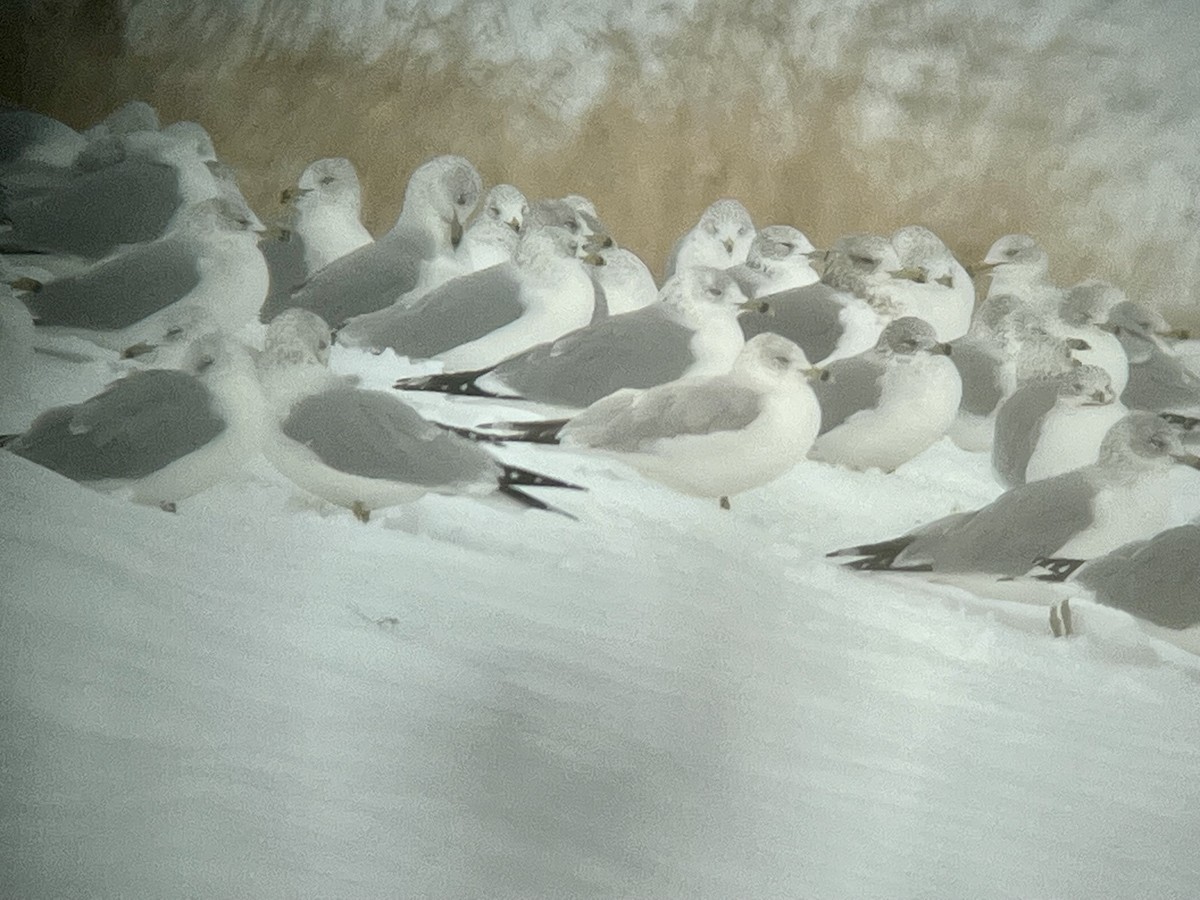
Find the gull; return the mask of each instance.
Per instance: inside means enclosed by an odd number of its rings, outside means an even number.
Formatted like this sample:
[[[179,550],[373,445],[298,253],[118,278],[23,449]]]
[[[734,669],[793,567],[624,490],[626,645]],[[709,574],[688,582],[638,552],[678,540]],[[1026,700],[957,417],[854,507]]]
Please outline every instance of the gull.
[[[268,430],[263,446],[268,460],[297,486],[328,501],[351,509],[360,521],[367,522],[372,511],[418,499],[427,493],[485,495],[498,493],[530,508],[551,509],[523,489],[530,487],[577,488],[571,484],[498,461],[478,444],[426,420],[395,394],[362,389],[327,370],[331,331],[321,319],[308,311],[292,309],[279,314],[268,327],[259,369],[276,425]]]
[[[745,263],[728,268],[730,273],[737,280],[748,297],[757,298],[816,283],[821,278],[811,265],[811,258],[817,252],[806,236],[796,228],[785,225],[771,225],[758,230],[750,246]]]
[[[256,221],[247,217],[253,214],[218,197],[194,205],[176,228],[163,237],[81,271],[39,286],[24,297],[39,326],[66,331],[110,349],[143,353],[168,337],[178,340],[197,336],[197,327],[234,331],[253,319],[267,290],[267,266],[257,247]]]
[[[117,493],[140,503],[158,504],[173,510],[175,503],[232,477],[261,444],[262,398],[247,352],[220,333],[210,333],[192,341],[179,369],[150,369],[133,372],[85,402],[53,409],[41,414],[25,433],[6,444],[9,451],[97,490]]]
[[[755,231],[750,214],[739,201],[731,199],[720,199],[709,206],[701,215],[698,222],[678,240],[667,260],[664,277],[669,277],[684,268],[700,265],[716,268],[728,268],[745,262]]]
[[[880,288],[893,278],[892,272],[901,268],[894,249],[887,239],[871,235],[852,235],[840,238],[824,256],[824,271],[820,282],[763,296],[768,308],[766,312],[746,312],[740,317],[746,338],[768,331],[783,335],[800,345],[811,360],[820,364],[862,353],[875,345],[887,320],[871,304],[879,298]]]
[[[888,324],[874,348],[854,357],[837,360],[824,367],[827,377],[812,385],[821,407],[821,428],[808,457],[854,469],[879,468],[888,473],[923,451],[944,435],[957,416],[962,390],[961,380],[955,365],[948,358],[950,345],[938,341],[932,327],[922,319],[904,316]]]
[[[401,379],[396,388],[490,397],[514,397],[558,406],[583,408],[622,388],[648,388],[683,377],[720,374],[729,370],[745,342],[736,315],[747,301],[728,273],[702,266],[678,273],[665,283],[659,301],[643,308],[607,318],[517,354],[493,366],[475,370]]]
[[[768,483],[786,472],[805,457],[819,429],[820,409],[808,381],[818,375],[799,346],[775,334],[762,334],[748,341],[728,373],[713,376],[684,378],[644,390],[624,389],[604,397],[572,418],[524,423],[495,423],[484,428],[504,428],[499,440],[522,440],[596,451],[620,460],[650,478],[686,494],[720,499],[721,508],[729,509],[729,496]]]
[[[373,238],[361,222],[361,187],[353,164],[346,158],[326,158],[310,163],[301,174],[295,186],[284,190],[280,201],[286,205],[286,212],[280,225],[259,242],[270,273],[270,289],[264,305],[264,317],[271,318],[274,310],[287,308],[292,291],[333,261],[371,242]]]
[[[1169,470],[1176,463],[1200,469],[1200,458],[1185,451],[1178,428],[1152,413],[1132,412],[1112,427],[1105,437],[1096,464],[1011,489],[980,510],[950,515],[894,539],[832,551],[827,555],[860,557],[847,565],[857,569],[953,573],[986,573],[1003,576],[1021,576],[1031,571],[1039,559],[1047,557],[1090,558],[1106,553],[1132,540],[1146,538],[1170,524],[1167,519],[1174,483]]]
[[[596,291],[596,300],[593,322],[646,307],[658,300],[659,291],[647,266],[635,253],[627,249],[613,245],[595,251],[604,264],[588,269]]]
[[[411,359],[438,358],[449,368],[476,368],[492,365],[535,344],[558,337],[592,321],[595,290],[584,269],[584,262],[576,257],[577,240],[561,227],[539,227],[531,229],[523,238],[512,261],[451,280],[411,305],[399,304],[351,319],[338,333],[338,344],[379,352],[387,348]],[[598,263],[600,259],[588,257],[588,262]]]
[[[1129,379],[1120,399],[1131,408],[1159,411],[1164,410],[1196,414],[1200,409],[1200,377],[1156,336],[1153,315],[1130,300],[1112,307],[1105,327],[1121,342],[1129,363]]]
[[[887,296],[897,316],[912,315],[929,322],[940,341],[952,341],[964,335],[968,331],[975,304],[975,289],[969,275],[938,236],[925,227],[913,225],[899,229],[890,237],[902,267],[898,273],[902,280],[894,282]]]
[[[992,451],[993,469],[999,482],[1008,488],[1054,476],[1096,462],[1104,436],[1129,411],[1116,398],[1108,372],[1098,366],[1082,365],[1065,373],[1031,380],[1020,387],[1000,405],[996,415]]]
[[[461,241],[464,222],[478,202],[483,189],[480,176],[466,159],[456,156],[439,156],[417,168],[409,179],[401,213],[392,228],[380,238],[330,263],[292,293],[287,305],[312,311],[336,328],[353,316],[383,309],[420,286],[425,273],[437,260],[451,255]],[[266,322],[281,310],[272,305],[259,316]]]

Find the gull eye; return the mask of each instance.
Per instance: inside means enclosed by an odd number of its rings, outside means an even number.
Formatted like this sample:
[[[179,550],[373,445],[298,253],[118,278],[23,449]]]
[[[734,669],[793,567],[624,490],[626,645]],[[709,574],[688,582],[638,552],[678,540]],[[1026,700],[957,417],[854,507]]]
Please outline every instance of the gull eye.
[[[573,234],[577,233],[579,229],[579,223],[573,219],[564,223],[564,227]]]
[[[1166,450],[1168,446],[1168,442],[1165,437],[1159,434],[1154,434],[1148,439],[1148,443],[1154,448],[1161,451]]]
[[[723,291],[719,287],[713,286],[709,286],[706,290],[707,294],[715,298],[723,296]]]
[[[874,266],[878,263],[875,259],[859,255],[850,254],[850,260],[857,265],[866,266]]]
[[[328,341],[321,339],[317,345],[319,350],[323,350],[328,349],[329,345]]]
[[[492,206],[489,209],[489,213],[496,218],[500,218],[501,212],[497,206]]]
[[[1072,384],[1072,389],[1077,392],[1084,392],[1085,388],[1084,384],[1080,382],[1076,382]]]
[[[466,206],[468,199],[466,193],[460,193],[457,197],[455,201],[456,205],[461,206]]]
[[[741,226],[736,233],[740,236],[744,236],[747,232],[747,226]]]
[[[198,359],[196,366],[196,372],[198,373],[203,372],[210,368],[215,362],[215,358],[209,354],[205,354]]]
[[[335,179],[332,175],[326,175],[320,179],[320,184],[327,185],[333,183]]]
[[[790,356],[782,355],[776,355],[773,359],[774,363],[781,369],[789,366],[791,362]]]

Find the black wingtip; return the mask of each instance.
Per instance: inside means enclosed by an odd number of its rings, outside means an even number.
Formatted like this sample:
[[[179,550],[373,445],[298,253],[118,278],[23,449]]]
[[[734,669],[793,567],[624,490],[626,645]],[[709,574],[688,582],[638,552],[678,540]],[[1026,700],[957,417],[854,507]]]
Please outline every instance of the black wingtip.
[[[505,432],[500,437],[504,440],[548,444],[560,444],[560,431],[570,420],[566,418],[561,419],[483,423],[478,428]]]
[[[482,369],[410,377],[398,379],[392,386],[398,390],[425,391],[443,393],[461,396],[470,396],[504,400],[525,400],[521,395],[492,392],[478,385],[478,379],[492,371],[496,366],[490,366]]]
[[[497,488],[498,492],[526,507],[563,516],[573,521],[578,521],[577,517],[572,514],[528,494],[513,485],[500,482]]]
[[[502,473],[500,479],[501,486],[544,487],[585,491],[585,487],[520,467],[506,464],[502,464]]]
[[[1087,561],[1080,559],[1052,557],[1037,557],[1033,563],[1034,567],[1040,567],[1046,569],[1046,573],[1033,576],[1037,580],[1051,582],[1064,582],[1080,567]]]
[[[444,430],[476,442],[493,444],[499,446],[504,446],[506,442],[505,436],[497,435],[466,427],[452,425],[435,421],[433,423]]]

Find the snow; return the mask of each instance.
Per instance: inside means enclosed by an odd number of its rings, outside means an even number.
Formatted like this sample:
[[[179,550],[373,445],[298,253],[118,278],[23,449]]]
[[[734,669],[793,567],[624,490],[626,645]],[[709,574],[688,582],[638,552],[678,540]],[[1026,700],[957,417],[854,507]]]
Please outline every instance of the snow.
[[[176,515],[95,493],[10,455],[0,454],[1,677],[6,688],[0,723],[0,880],[9,896],[502,897],[1189,897],[1200,882],[1200,671],[1194,658],[1145,636],[1129,617],[1077,602],[1078,636],[1052,640],[1045,606],[980,599],[958,588],[852,573],[823,558],[826,550],[898,531],[997,496],[986,456],[966,454],[944,440],[890,476],[805,463],[775,483],[735,497],[731,512],[644,480],[619,464],[558,448],[509,446],[504,459],[587,485],[589,492],[539,492],[578,520],[502,504],[433,496],[358,523],[350,513],[308,498],[257,459],[240,477],[180,504]],[[43,397],[85,394],[114,375],[114,360],[70,363],[38,354]],[[513,415],[515,406],[414,394],[424,411],[459,423]],[[375,388],[410,370],[392,356],[337,351],[333,362]]]

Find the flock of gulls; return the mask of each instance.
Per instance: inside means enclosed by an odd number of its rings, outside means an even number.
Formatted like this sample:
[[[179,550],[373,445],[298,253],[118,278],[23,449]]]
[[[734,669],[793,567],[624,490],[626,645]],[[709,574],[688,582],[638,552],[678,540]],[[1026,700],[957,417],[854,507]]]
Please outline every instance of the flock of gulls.
[[[362,226],[360,183],[348,159],[320,159],[307,167],[264,222],[248,205],[202,126],[185,122],[162,127],[151,107],[134,101],[83,133],[30,110],[0,109],[0,383],[15,393],[54,337],[68,336],[132,360],[137,369],[85,402],[43,411],[23,433],[4,438],[7,450],[86,485],[167,508],[227,478],[259,453],[296,485],[359,516],[434,492],[501,496],[554,512],[541,490],[581,487],[502,460],[508,442],[538,442],[616,458],[647,478],[730,507],[730,496],[771,482],[799,464],[893,471],[947,436],[966,453],[989,453],[1004,494],[982,509],[951,515],[903,535],[829,551],[854,569],[971,576],[1026,585],[1059,581],[1162,627],[1183,629],[1200,623],[1200,489],[1177,471],[1200,463],[1188,447],[1200,416],[1200,382],[1167,322],[1101,280],[1064,287],[1050,281],[1047,254],[1031,236],[1004,235],[968,270],[928,228],[910,225],[889,236],[851,234],[819,249],[791,225],[757,227],[737,200],[717,199],[678,240],[660,280],[604,226],[594,206],[582,196],[530,201],[513,185],[486,187],[469,160],[436,156],[412,171],[396,224],[376,239]],[[525,401],[530,417],[460,429],[425,418],[404,399],[414,391]],[[441,364],[433,374],[399,376],[392,390],[371,390],[329,367],[333,346]],[[1057,602],[1050,615],[1055,632],[1071,631],[1070,605]]]

